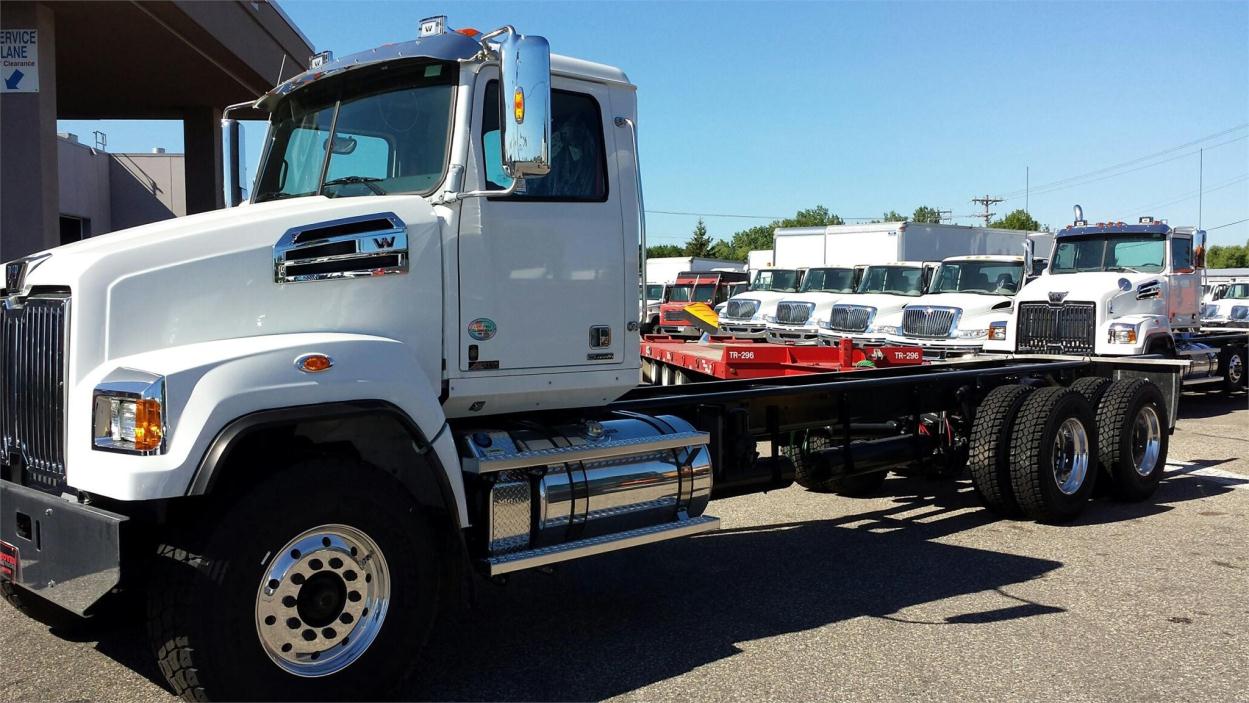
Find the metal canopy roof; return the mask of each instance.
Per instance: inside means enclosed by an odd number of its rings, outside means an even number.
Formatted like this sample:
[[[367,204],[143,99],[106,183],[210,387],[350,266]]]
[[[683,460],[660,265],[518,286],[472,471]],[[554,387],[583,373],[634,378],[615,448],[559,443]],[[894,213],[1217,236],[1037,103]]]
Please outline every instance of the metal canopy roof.
[[[180,119],[188,108],[225,106],[258,98],[278,82],[280,70],[286,78],[304,71],[313,48],[275,4],[237,0],[211,3],[175,0],[171,2],[94,2],[72,1],[49,3],[55,14],[57,112],[60,119]]]

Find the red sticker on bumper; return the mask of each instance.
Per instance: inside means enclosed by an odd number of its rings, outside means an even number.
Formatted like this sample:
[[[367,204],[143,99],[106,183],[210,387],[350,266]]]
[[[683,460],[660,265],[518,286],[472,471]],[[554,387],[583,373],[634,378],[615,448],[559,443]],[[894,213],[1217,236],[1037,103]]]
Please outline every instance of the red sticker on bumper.
[[[20,566],[19,551],[17,547],[6,542],[0,541],[0,577],[12,581],[17,581]]]

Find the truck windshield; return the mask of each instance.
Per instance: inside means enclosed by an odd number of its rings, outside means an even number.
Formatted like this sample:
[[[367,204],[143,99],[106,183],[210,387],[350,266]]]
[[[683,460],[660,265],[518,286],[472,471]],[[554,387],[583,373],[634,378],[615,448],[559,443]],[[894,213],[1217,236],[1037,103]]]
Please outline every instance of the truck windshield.
[[[1017,293],[1023,276],[1023,264],[1000,262],[976,262],[963,261],[942,264],[936,279],[930,290],[931,293],[970,293],[1000,295],[1013,295]]]
[[[823,292],[852,293],[854,289],[853,283],[854,269],[836,268],[817,268],[809,270],[804,278],[801,288],[801,292]]]
[[[1238,283],[1230,286],[1222,297],[1225,299],[1249,299],[1249,283]]]
[[[711,302],[714,297],[716,285],[711,283],[705,284],[679,284],[669,287],[667,302]]]
[[[749,290],[756,291],[797,292],[798,278],[798,272],[794,270],[761,270],[756,275]]]
[[[321,86],[315,83],[288,97],[272,116],[267,153],[257,178],[255,202],[319,194],[335,197],[397,193],[429,193],[441,182],[448,156],[452,98],[457,70],[453,64],[423,62],[392,71],[352,75],[352,81],[335,80]]]
[[[649,300],[657,300],[663,298],[663,284],[647,284],[646,289],[645,298]]]
[[[1081,236],[1061,237],[1056,245],[1050,272],[1054,274],[1107,271],[1120,272],[1159,273],[1165,268],[1166,235],[1162,233],[1150,234],[1098,234]]]
[[[866,270],[857,290],[858,293],[879,293],[912,296],[918,296],[922,294],[923,270],[919,267],[883,266],[872,266]]]

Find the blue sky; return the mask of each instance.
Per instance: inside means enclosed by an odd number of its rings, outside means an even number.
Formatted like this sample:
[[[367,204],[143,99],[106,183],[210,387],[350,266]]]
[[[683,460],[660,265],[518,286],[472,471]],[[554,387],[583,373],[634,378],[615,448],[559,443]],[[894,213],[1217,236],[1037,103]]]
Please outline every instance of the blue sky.
[[[1030,168],[1030,210],[1039,221],[1057,227],[1070,221],[1072,203],[1081,203],[1089,220],[1131,220],[1150,213],[1176,224],[1196,224],[1198,217],[1198,149],[1205,147],[1202,223],[1209,228],[1249,218],[1249,3],[1029,3],[725,2],[363,3],[287,0],[281,6],[317,47],[341,54],[414,37],[420,17],[446,12],[451,26],[487,30],[509,22],[523,32],[547,36],[555,52],[621,66],[638,87],[645,195],[648,210],[776,216],[821,203],[846,218],[874,217],[891,208],[908,214],[919,204],[938,206],[962,217],[979,209],[969,198],[986,194],[1011,198],[993,207],[999,214],[1024,205],[1025,171]],[[181,150],[179,123],[105,123],[111,151]],[[652,213],[647,216],[651,243],[681,243],[687,238],[698,217]],[[711,235],[724,238],[764,219],[705,217]],[[1210,230],[1213,243],[1245,243],[1249,238],[1249,221]],[[62,122],[86,142],[101,122]],[[258,159],[262,129],[250,130],[248,157]]]

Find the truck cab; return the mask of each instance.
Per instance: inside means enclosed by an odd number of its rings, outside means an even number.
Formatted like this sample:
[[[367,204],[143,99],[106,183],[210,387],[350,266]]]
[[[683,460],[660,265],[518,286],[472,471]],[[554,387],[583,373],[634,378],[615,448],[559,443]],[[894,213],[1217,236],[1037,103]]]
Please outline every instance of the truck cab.
[[[1176,352],[1175,334],[1197,331],[1201,325],[1201,278],[1204,265],[1205,233],[1192,227],[1173,227],[1152,218],[1142,218],[1136,225],[1117,222],[1092,224],[1080,220],[1056,233],[1053,253],[1046,274],[1026,285],[1017,296],[1016,314],[1007,331],[1009,345],[1017,352],[1074,353],[1105,355],[1129,355]]]
[[[1238,283],[1222,284],[1223,288],[1220,295],[1212,301],[1202,304],[1202,325],[1209,327],[1249,327],[1249,282],[1236,282]]]
[[[660,319],[661,306],[666,296],[669,283],[645,283],[641,297],[642,333],[649,333],[658,327]]]
[[[945,259],[934,275],[927,292],[917,300],[906,304],[900,314],[881,323],[890,343],[919,346],[924,349],[925,356],[944,357],[976,353],[984,350],[1005,351],[1006,329],[1011,316],[1014,297],[1025,283],[1027,260],[1022,256],[965,256]]]
[[[904,306],[923,295],[937,263],[933,262],[897,262],[866,267],[852,297],[843,299],[831,306],[828,319],[817,321],[820,344],[835,346],[843,339],[849,339],[857,345],[881,345],[887,343],[886,331],[897,331],[888,329],[891,319],[900,314]]]
[[[766,317],[774,314],[778,303],[789,294],[798,292],[804,276],[805,269],[791,269],[765,268],[754,273],[748,290],[737,294],[730,299],[719,319],[719,329],[724,334],[742,338],[761,339],[766,338],[767,324]]]
[[[682,312],[685,307],[693,303],[702,303],[713,308],[728,301],[731,295],[732,286],[745,282],[748,278],[745,272],[725,271],[708,271],[702,272],[686,271],[680,273],[674,283],[667,288],[663,302],[660,307],[660,318],[658,331],[665,334],[684,336],[698,336],[697,328],[690,324]]]
[[[778,303],[774,314],[766,317],[768,342],[798,344],[819,344],[819,321],[828,320],[833,305],[847,296],[854,294],[860,278],[866,267],[819,267],[808,270],[797,295],[787,297]]]

